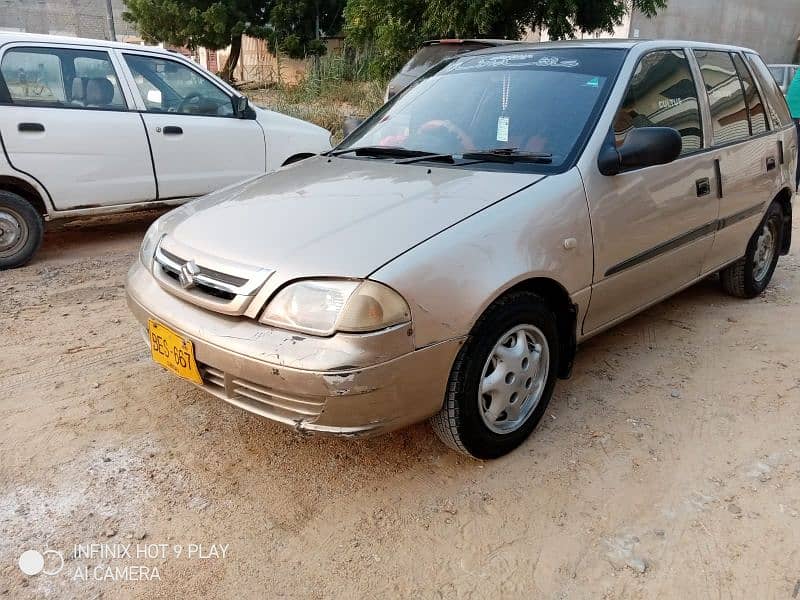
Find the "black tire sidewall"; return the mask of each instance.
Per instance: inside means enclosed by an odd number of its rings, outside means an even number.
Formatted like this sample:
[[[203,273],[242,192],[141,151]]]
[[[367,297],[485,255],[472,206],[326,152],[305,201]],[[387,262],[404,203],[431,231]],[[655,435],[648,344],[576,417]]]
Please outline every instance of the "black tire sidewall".
[[[543,416],[553,392],[557,376],[559,356],[558,336],[555,316],[537,296],[530,294],[522,294],[511,301],[491,309],[478,325],[463,349],[462,368],[457,374],[460,381],[456,382],[456,400],[459,416],[457,426],[460,440],[468,452],[476,458],[491,459],[504,455],[518,446],[529,436]],[[486,360],[501,335],[520,324],[530,324],[540,329],[547,339],[550,354],[549,369],[546,384],[539,403],[524,425],[514,432],[507,434],[497,434],[486,427],[479,412],[478,397],[479,386]]]
[[[43,236],[43,221],[41,216],[27,200],[12,192],[0,190],[0,210],[7,208],[12,210],[23,218],[28,229],[28,237],[24,245],[11,257],[0,257],[0,270],[20,267],[28,263],[40,247]]]
[[[762,293],[770,283],[778,262],[782,245],[783,229],[783,214],[780,206],[776,203],[772,203],[760,224],[748,243],[744,270],[745,290],[749,297],[755,297]],[[754,276],[755,262],[755,255],[757,248],[757,242],[763,228],[772,218],[777,221],[776,225],[777,237],[775,241],[775,251],[770,266],[769,270],[761,282],[757,281]]]

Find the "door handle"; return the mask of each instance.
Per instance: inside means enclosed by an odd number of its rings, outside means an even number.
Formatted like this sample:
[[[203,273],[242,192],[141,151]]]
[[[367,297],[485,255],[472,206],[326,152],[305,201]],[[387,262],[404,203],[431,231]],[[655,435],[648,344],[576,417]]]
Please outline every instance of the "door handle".
[[[18,123],[18,131],[23,132],[44,132],[45,128],[43,124],[39,123],[28,122]]]
[[[182,128],[178,126],[164,126],[163,129],[163,135],[181,135],[183,132]]]
[[[709,178],[703,178],[696,181],[696,185],[697,197],[706,196],[711,194],[711,183]]]
[[[769,157],[766,159],[766,163],[767,171],[770,171],[775,169],[777,165],[776,160],[774,157]]]

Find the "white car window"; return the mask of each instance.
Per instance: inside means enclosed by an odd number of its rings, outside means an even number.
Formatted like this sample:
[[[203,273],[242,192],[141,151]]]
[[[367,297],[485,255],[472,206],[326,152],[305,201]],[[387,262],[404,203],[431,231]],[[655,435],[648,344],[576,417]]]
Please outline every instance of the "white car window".
[[[148,112],[165,112],[196,115],[230,117],[235,116],[231,97],[210,81],[189,67],[174,60],[130,54],[126,54],[125,59],[130,69]]]
[[[0,71],[8,89],[11,102],[20,105],[117,110],[127,109],[115,71],[107,53],[99,51],[58,48],[11,48],[5,54],[0,65]]]

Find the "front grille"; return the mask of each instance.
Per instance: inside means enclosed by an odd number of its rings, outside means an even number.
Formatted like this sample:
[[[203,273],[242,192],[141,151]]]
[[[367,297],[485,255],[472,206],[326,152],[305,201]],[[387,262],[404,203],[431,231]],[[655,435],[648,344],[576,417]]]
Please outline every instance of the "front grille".
[[[226,373],[219,369],[201,363],[197,363],[203,380],[203,387],[216,396],[262,415],[284,421],[292,421],[303,420],[319,416],[324,408],[324,400],[284,395],[268,388]]]
[[[156,248],[153,272],[162,287],[171,293],[201,307],[229,315],[240,315],[244,314],[253,298],[273,272],[268,269],[256,268],[222,259],[211,257],[178,243],[169,237],[164,237]]]
[[[199,273],[213,280],[227,284],[236,287],[241,287],[248,283],[247,279],[242,278],[220,272],[203,266],[199,266]],[[183,264],[185,260],[177,256],[162,248],[161,251],[162,255],[170,260],[173,264]],[[177,277],[178,272],[170,269]],[[163,265],[167,269],[167,265]]]
[[[198,283],[194,287],[207,295],[225,300],[233,300],[236,296],[236,294],[220,290],[210,286]],[[180,284],[179,279],[179,274],[166,266],[162,265],[162,268],[165,275],[173,280],[178,284]]]

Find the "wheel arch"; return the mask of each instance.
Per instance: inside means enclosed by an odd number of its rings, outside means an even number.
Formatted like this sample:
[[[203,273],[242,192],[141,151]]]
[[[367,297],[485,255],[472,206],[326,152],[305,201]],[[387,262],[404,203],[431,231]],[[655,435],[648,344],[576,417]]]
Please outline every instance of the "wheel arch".
[[[773,202],[777,202],[781,206],[783,213],[783,225],[782,246],[780,250],[780,255],[785,255],[789,253],[791,245],[792,229],[792,203],[793,193],[788,187],[784,187],[774,199]]]
[[[487,309],[505,296],[517,292],[524,291],[533,293],[541,297],[556,317],[557,328],[559,335],[559,355],[558,376],[563,379],[570,378],[577,346],[577,320],[578,308],[565,288],[556,280],[548,277],[538,276],[519,281],[503,291],[487,305]]]
[[[0,190],[3,190],[15,193],[29,202],[42,217],[46,217],[49,213],[47,206],[44,199],[34,186],[22,179],[16,177],[4,175],[0,175]]]

